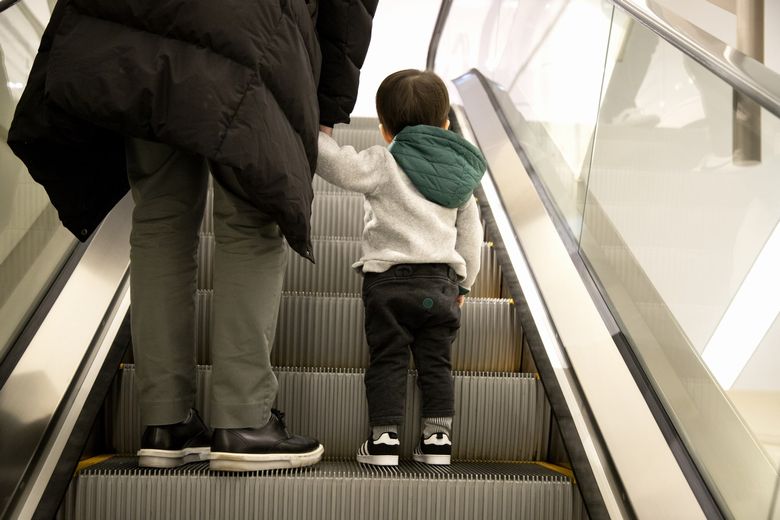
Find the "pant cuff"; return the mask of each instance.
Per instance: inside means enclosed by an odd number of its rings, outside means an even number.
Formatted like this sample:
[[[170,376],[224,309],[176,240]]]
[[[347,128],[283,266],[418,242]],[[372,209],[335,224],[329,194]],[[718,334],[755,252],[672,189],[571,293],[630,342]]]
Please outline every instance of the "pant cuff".
[[[369,425],[373,427],[373,426],[396,425],[402,425],[404,422],[404,416],[380,416],[376,417],[370,417],[369,421]]]
[[[174,424],[185,420],[189,412],[189,409],[194,407],[194,396],[191,397],[168,401],[158,401],[148,402],[140,401],[139,404],[141,415],[141,424],[145,426],[154,426]]]
[[[241,404],[228,404],[211,401],[211,410],[210,425],[214,428],[258,428],[267,424],[270,418],[271,412],[271,405],[265,402]]]
[[[455,416],[455,412],[454,409],[441,409],[437,410],[423,410],[421,414],[421,418],[451,418]]]

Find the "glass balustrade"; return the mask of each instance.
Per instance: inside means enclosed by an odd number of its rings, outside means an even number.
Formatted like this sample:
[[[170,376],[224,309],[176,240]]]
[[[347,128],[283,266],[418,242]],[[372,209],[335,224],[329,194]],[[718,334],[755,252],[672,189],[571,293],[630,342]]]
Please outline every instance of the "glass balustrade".
[[[475,66],[495,84],[499,100],[509,105],[504,112],[530,161],[574,235],[580,232],[591,146],[595,128],[612,10],[611,4],[597,0],[557,1],[542,2],[453,2],[447,27],[440,44],[436,70],[450,80]]]
[[[29,177],[23,164],[15,156],[7,145],[8,130],[18,101],[22,93],[40,41],[42,33],[51,11],[51,4],[41,0],[25,0],[0,14],[0,360],[26,322],[75,244],[71,234],[62,227],[44,190]]]
[[[780,236],[780,119],[733,90],[731,86],[608,1],[584,0],[534,2],[455,0],[437,53],[436,70],[450,80],[476,67],[489,81],[497,106],[554,208],[609,305],[712,492],[727,514],[737,518],[771,518],[776,513],[780,448]]]

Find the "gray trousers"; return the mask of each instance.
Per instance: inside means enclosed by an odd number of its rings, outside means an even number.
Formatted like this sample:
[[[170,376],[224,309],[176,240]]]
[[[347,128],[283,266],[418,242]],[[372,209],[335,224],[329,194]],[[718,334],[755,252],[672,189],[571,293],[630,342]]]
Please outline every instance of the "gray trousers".
[[[198,234],[206,200],[209,170],[205,159],[162,144],[128,138],[126,142],[128,176],[135,204],[131,237],[131,314],[133,347],[142,423],[146,425],[170,424],[184,420],[196,397],[195,316]],[[212,362],[210,415],[212,426],[220,428],[257,427],[267,423],[278,386],[269,359],[276,328],[281,290],[287,259],[287,248],[277,225],[251,205],[215,183],[214,218],[215,237],[214,290],[211,353]],[[242,193],[237,183],[230,190]]]

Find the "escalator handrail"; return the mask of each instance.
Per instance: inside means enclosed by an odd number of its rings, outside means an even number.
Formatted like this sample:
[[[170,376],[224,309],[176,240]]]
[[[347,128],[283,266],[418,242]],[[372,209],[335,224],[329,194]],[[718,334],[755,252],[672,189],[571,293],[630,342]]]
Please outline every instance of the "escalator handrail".
[[[780,118],[780,75],[762,63],[750,57],[660,5],[654,0],[610,0],[617,6],[622,8],[638,21],[688,56],[699,63],[726,82],[736,90],[752,99],[768,111]]]
[[[20,1],[21,0],[0,0],[0,13],[6,10],[14,5]]]
[[[434,27],[429,45],[426,62],[426,69],[432,71],[435,65],[435,61],[441,37],[446,26],[453,0],[442,0],[438,15]]]
[[[760,62],[748,56],[659,5],[655,0],[610,0],[613,4],[625,10],[632,17],[688,56],[702,65],[741,93],[747,96],[771,113],[780,117],[780,75]],[[447,23],[453,0],[442,0],[440,9],[430,41],[426,65],[429,70],[433,69],[440,40]]]

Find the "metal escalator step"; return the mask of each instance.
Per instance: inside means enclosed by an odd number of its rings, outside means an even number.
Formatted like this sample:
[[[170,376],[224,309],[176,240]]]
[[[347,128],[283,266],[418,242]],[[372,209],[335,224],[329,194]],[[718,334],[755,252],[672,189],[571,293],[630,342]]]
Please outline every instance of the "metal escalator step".
[[[271,359],[275,366],[308,366],[342,368],[364,368],[368,366],[368,351],[363,328],[363,303],[359,295],[337,295],[302,293],[282,293],[279,317]],[[463,308],[461,315],[461,327],[452,346],[452,362],[454,370],[509,372],[519,369],[522,346],[522,332],[511,300],[469,298]],[[199,291],[197,302],[197,361],[202,364],[210,364],[209,342],[213,291]]]
[[[172,470],[139,469],[134,458],[115,458],[81,472],[78,476],[75,516],[82,520],[112,519],[119,520],[143,518],[147,520],[236,520],[253,519],[298,520],[320,519],[361,520],[429,519],[466,520],[478,519],[569,520],[575,519],[582,505],[576,490],[568,478],[533,464],[496,464],[456,463],[449,467],[436,467],[407,462],[392,468],[377,468],[351,462],[323,462],[308,468],[259,472],[245,474],[209,472],[207,463],[192,464]]]
[[[283,286],[284,291],[327,293],[361,293],[362,277],[350,266],[361,256],[361,243],[359,239],[322,238],[312,240],[313,251],[317,261],[316,265],[297,255],[289,255],[287,269]]]
[[[350,266],[361,257],[361,241],[357,239],[322,238],[313,240],[313,250],[318,263],[315,265],[298,255],[290,255],[283,287],[285,291],[324,293],[360,293],[362,288],[362,277]],[[501,292],[501,279],[498,265],[493,248],[486,243],[482,246],[481,257],[482,267],[472,288],[470,297],[498,298]]]
[[[460,460],[509,461],[538,460],[546,453],[550,426],[550,410],[540,382],[532,375],[513,373],[476,373],[454,372],[456,414],[453,423],[453,457]],[[276,368],[275,372],[280,383],[276,406],[285,412],[288,425],[293,432],[318,438],[326,448],[326,458],[353,458],[356,449],[366,438],[368,419],[362,370],[334,370],[286,368]],[[134,454],[139,447],[141,428],[135,390],[135,371],[133,365],[126,365],[117,377],[108,401],[115,411],[112,430],[114,448],[120,453]],[[416,385],[416,374],[410,371],[407,383],[406,418],[401,435],[403,457],[410,458],[420,430],[419,390]],[[199,366],[197,372],[197,406],[207,421],[210,414],[209,404],[211,367]]]
[[[333,192],[333,193],[324,192],[316,194],[312,204],[311,233],[312,237],[349,237],[358,239],[362,236],[364,209],[364,197],[359,194]]]
[[[337,124],[334,129],[334,132],[345,128],[360,129],[375,129],[378,131],[379,120],[375,117],[352,117],[349,124]]]
[[[361,240],[356,238],[321,237],[312,240],[314,253],[317,260],[316,265],[294,253],[289,255],[283,290],[330,293],[361,293],[362,277],[350,266],[361,257]],[[471,291],[469,297],[496,298],[501,296],[501,275],[494,249],[489,243],[484,243],[481,252],[481,267]],[[213,234],[201,234],[198,255],[198,289],[213,289],[214,252],[215,244]]]
[[[348,193],[347,191],[326,181],[321,177],[315,175],[312,186],[315,193],[315,198],[319,196],[319,194],[324,193],[340,194],[344,194]]]
[[[324,191],[316,191],[312,206],[311,233],[312,237],[350,237],[359,239],[362,235],[363,223],[363,196],[342,190],[318,178],[314,185],[324,188]],[[213,191],[209,190],[206,208],[200,229],[201,241],[199,252],[199,261],[206,259],[209,254],[213,254]],[[199,284],[201,279],[199,274]]]

